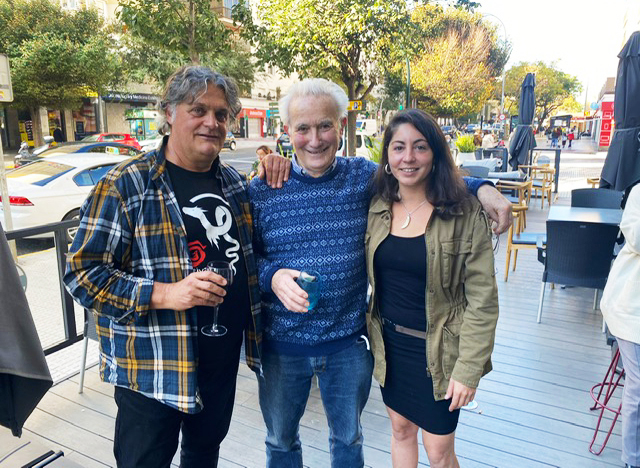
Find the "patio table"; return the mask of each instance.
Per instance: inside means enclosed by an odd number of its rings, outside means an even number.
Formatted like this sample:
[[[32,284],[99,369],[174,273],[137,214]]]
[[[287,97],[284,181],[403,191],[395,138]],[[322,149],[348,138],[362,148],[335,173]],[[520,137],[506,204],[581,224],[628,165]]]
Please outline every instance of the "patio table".
[[[619,209],[590,208],[563,206],[554,205],[549,209],[548,220],[559,221],[572,221],[584,223],[608,224],[615,225],[620,224],[623,211]]]

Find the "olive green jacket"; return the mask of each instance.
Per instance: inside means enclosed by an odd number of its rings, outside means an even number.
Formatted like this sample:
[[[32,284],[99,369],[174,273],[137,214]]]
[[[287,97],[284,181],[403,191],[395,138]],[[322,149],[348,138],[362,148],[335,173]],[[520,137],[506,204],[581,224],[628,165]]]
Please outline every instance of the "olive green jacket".
[[[450,378],[472,388],[476,388],[481,377],[492,369],[490,358],[494,343],[498,312],[498,296],[489,221],[476,198],[470,196],[462,205],[462,212],[446,221],[433,214],[428,224],[425,235],[426,247],[428,254],[425,314],[427,319],[426,350],[428,366],[427,373],[433,380],[434,396],[436,400],[444,399]],[[391,221],[391,205],[376,196],[371,203],[368,216],[368,225],[365,240],[368,278],[373,291],[367,314],[367,326],[373,354],[375,359],[374,376],[381,386],[385,384],[386,367],[381,318],[376,304],[375,283],[373,260],[377,248],[390,233]]]

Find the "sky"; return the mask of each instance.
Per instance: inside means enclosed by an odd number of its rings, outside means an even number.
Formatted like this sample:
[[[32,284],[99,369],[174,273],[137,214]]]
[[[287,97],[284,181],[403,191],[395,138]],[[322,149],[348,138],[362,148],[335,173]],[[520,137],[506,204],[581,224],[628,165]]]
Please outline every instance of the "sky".
[[[522,61],[530,62],[542,60],[547,63],[555,61],[559,69],[578,78],[583,86],[583,91],[577,102],[584,103],[588,86],[588,102],[596,101],[599,93],[607,78],[616,76],[618,60],[617,55],[623,47],[623,27],[624,13],[631,4],[640,0],[474,0],[481,4],[479,12],[496,16],[504,23],[504,27],[492,16],[487,16],[486,20],[495,23],[502,38],[505,28],[508,40],[512,43],[512,53],[506,69]]]

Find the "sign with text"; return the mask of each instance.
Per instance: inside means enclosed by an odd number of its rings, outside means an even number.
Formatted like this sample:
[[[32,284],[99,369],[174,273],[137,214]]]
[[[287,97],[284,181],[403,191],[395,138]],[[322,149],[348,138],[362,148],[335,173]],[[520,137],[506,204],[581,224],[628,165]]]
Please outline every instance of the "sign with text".
[[[362,103],[363,102],[358,100],[356,101],[349,101],[348,111],[358,111],[363,109]]]
[[[0,54],[0,102],[13,102],[13,94],[12,90],[11,77],[8,58],[5,54]]]

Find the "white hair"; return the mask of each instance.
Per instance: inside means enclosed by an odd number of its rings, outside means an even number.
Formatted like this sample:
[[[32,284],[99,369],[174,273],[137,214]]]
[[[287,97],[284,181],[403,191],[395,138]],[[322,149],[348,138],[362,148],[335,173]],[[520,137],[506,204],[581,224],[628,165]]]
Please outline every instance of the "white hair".
[[[286,95],[279,100],[279,109],[280,117],[284,125],[289,125],[289,108],[291,101],[295,98],[311,96],[328,96],[335,102],[338,113],[337,117],[342,118],[346,117],[349,100],[345,92],[340,86],[333,82],[322,78],[310,78],[298,82],[294,84]]]

